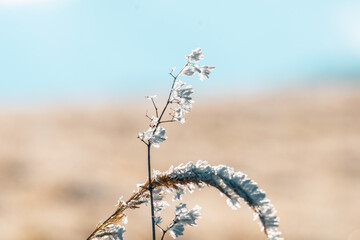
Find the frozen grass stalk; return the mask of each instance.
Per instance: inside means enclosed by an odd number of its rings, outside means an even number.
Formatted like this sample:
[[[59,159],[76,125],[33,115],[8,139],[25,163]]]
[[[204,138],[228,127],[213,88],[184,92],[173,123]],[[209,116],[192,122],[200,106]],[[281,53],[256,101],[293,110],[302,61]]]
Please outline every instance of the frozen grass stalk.
[[[269,240],[281,240],[280,233],[277,229],[279,221],[275,214],[276,210],[266,197],[264,191],[258,188],[257,183],[250,179],[244,174],[224,165],[212,166],[203,161],[198,161],[195,165],[191,162],[177,167],[172,167],[165,172],[154,171],[152,177],[151,158],[151,147],[159,148],[161,143],[167,139],[164,124],[174,122],[185,123],[185,114],[191,111],[193,102],[192,95],[194,90],[191,86],[180,80],[180,76],[192,76],[197,73],[201,80],[208,78],[211,72],[216,67],[204,65],[198,65],[199,61],[204,58],[201,48],[197,48],[190,54],[186,56],[187,61],[178,73],[174,74],[176,68],[172,68],[170,74],[173,79],[171,89],[166,102],[160,113],[155,101],[157,95],[145,97],[152,102],[155,116],[146,115],[150,122],[147,130],[139,133],[138,138],[147,146],[148,178],[146,183],[140,185],[128,201],[119,200],[116,211],[106,220],[97,226],[93,233],[86,239],[91,240],[123,240],[125,229],[120,223],[127,223],[127,218],[125,212],[129,209],[137,209],[140,205],[150,203],[152,230],[152,239],[156,240],[156,226],[162,231],[161,240],[169,233],[174,239],[184,234],[184,226],[197,226],[197,219],[201,217],[199,205],[189,210],[185,203],[180,203],[176,206],[174,220],[165,227],[161,226],[162,218],[158,215],[168,204],[164,199],[165,194],[173,194],[173,200],[182,200],[181,196],[187,191],[191,193],[196,187],[201,188],[211,186],[216,188],[227,197],[227,204],[234,209],[240,206],[240,200],[244,201],[254,212],[255,216],[259,219],[265,234]]]

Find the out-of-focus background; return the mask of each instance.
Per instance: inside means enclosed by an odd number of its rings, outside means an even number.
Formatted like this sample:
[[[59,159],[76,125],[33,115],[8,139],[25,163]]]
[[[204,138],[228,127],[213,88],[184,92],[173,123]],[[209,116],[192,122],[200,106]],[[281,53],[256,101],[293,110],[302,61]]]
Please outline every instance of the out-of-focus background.
[[[360,3],[354,0],[252,1],[180,1],[174,0],[132,1],[54,0],[0,0],[0,238],[11,240],[86,239],[98,222],[107,218],[113,212],[120,195],[127,199],[138,184],[147,180],[146,147],[136,138],[138,132],[146,130],[148,122],[145,113],[153,114],[152,106],[143,96],[157,94],[158,107],[162,107],[171,85],[170,69],[175,66],[180,69],[186,60],[184,56],[200,46],[206,58],[199,63],[217,66],[208,80],[201,82],[195,78],[181,78],[195,88],[195,104],[184,125],[174,123],[166,125],[168,140],[153,150],[153,167],[161,171],[188,161],[207,160],[211,165],[224,164],[246,173],[264,189],[278,211],[280,229],[286,239],[359,240],[360,233]],[[247,206],[235,211],[231,210],[218,192],[211,188],[185,196],[184,201],[190,206],[201,205],[203,217],[196,228],[187,228],[182,239],[265,239]],[[150,239],[149,207],[128,212],[126,239]],[[170,216],[174,210],[170,207],[164,216]]]

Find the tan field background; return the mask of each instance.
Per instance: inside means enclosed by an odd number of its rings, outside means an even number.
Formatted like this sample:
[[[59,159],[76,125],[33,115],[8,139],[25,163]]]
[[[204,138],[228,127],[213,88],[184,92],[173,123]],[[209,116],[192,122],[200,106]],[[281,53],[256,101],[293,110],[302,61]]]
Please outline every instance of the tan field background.
[[[301,240],[307,239],[316,240],[360,240],[360,87],[325,88],[318,87],[243,96],[208,100],[195,97],[196,102],[184,125],[174,123],[166,125],[168,140],[152,151],[153,167],[163,171],[174,165],[202,159],[214,165],[225,164],[245,173],[258,182],[277,209],[280,220],[280,229],[286,239]],[[150,104],[144,102],[135,103],[123,102],[90,106],[57,105],[38,108],[34,107],[18,108],[2,107],[0,111],[0,239],[13,240],[86,239],[99,221],[105,219],[114,211],[117,200],[122,195],[126,201],[138,184],[147,180],[146,147],[136,138],[138,132],[146,130],[147,120],[144,116],[147,109],[152,110]],[[202,208],[203,217],[195,228],[186,228],[182,239],[265,239],[253,217],[251,211],[243,204],[241,209],[234,211],[227,206],[225,200],[216,190],[206,189],[191,195],[187,193],[183,201],[191,207],[198,203]],[[128,212],[126,239],[150,239],[149,206]],[[171,206],[165,217],[172,214],[174,205]]]

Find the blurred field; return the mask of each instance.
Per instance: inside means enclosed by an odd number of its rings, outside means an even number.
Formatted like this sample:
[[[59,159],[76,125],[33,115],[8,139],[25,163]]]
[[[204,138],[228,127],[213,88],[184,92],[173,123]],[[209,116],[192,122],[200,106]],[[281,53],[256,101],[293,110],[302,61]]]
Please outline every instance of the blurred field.
[[[246,173],[265,190],[278,211],[283,236],[288,239],[299,240],[307,239],[350,240],[360,239],[360,88],[314,88],[227,99],[196,99],[193,112],[189,114],[185,125],[173,124],[166,125],[168,140],[153,152],[153,167],[165,171],[169,166],[201,159],[213,164],[224,164]],[[3,107],[0,112],[0,239],[14,240],[85,239],[99,221],[107,218],[113,211],[118,198],[123,195],[126,200],[138,184],[146,180],[146,148],[136,137],[138,132],[146,129],[147,120],[144,116],[146,109],[151,110],[151,105],[143,103],[137,104],[120,103],[92,107],[58,106],[17,110]],[[252,213],[247,207],[234,211],[227,207],[225,199],[213,190],[203,190],[192,195],[187,195],[184,201],[191,207],[196,204],[201,205],[203,217],[196,228],[186,228],[184,239],[264,239],[257,223],[252,221]],[[149,207],[130,212],[126,235],[126,239],[150,239]]]

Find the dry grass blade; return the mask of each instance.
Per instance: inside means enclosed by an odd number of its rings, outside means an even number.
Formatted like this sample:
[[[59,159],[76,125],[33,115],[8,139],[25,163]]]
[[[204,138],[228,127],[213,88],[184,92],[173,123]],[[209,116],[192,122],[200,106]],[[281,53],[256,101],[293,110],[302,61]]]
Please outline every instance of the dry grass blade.
[[[275,216],[276,210],[266,197],[264,191],[258,188],[257,183],[250,179],[244,174],[240,172],[234,172],[233,169],[223,165],[216,166],[212,166],[202,161],[198,161],[195,165],[191,162],[185,165],[181,165],[175,168],[171,167],[167,172],[157,172],[152,179],[152,185],[154,189],[159,188],[165,188],[170,191],[182,194],[190,185],[196,185],[201,188],[205,186],[212,186],[216,188],[222,193],[228,197],[228,204],[234,208],[238,207],[241,199],[247,203],[253,210],[259,218],[265,233],[270,240],[281,240],[280,233],[277,229],[279,225],[279,219]],[[148,202],[149,198],[149,182],[140,186],[136,192],[132,195],[128,201],[121,201],[118,206],[117,210],[103,223],[97,227],[93,233],[88,238],[88,240],[100,239],[99,237],[104,235],[106,229],[117,224],[125,216],[124,212],[128,209],[133,209],[137,208],[142,204]]]

